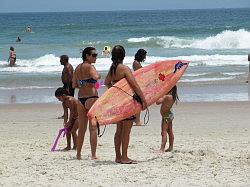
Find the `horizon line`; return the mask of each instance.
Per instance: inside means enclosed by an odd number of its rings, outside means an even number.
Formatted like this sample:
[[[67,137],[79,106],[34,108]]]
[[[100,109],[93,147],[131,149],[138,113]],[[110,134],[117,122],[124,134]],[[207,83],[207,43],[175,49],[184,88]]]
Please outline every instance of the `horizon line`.
[[[116,12],[121,11],[119,12],[134,11],[166,11],[187,10],[216,10],[225,9],[223,10],[230,9],[250,9],[250,7],[239,7],[221,8],[223,7],[219,8],[219,7],[217,8],[181,8],[163,9],[144,9],[138,10],[134,9],[130,10],[126,9],[122,10],[87,10],[79,11],[81,10],[64,11],[33,11],[35,12],[30,11],[26,11],[20,12],[22,11],[13,12],[9,11],[5,12],[0,12],[0,14],[11,13],[64,13],[81,12]]]

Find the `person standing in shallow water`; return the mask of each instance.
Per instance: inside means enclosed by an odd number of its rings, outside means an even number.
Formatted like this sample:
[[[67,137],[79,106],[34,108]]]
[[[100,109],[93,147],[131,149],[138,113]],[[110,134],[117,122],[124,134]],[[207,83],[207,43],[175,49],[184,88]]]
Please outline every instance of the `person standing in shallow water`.
[[[15,66],[16,58],[16,53],[14,49],[15,48],[11,46],[10,49],[8,61],[9,62],[9,66],[11,67]]]
[[[87,115],[88,111],[94,103],[98,98],[98,93],[95,84],[100,77],[100,76],[93,65],[96,61],[97,55],[96,49],[92,47],[88,47],[83,50],[82,55],[83,62],[77,66],[73,75],[73,87],[79,89],[78,96],[78,103],[77,107],[79,123],[79,126],[77,142],[77,152],[76,157],[79,161],[81,158],[81,151],[88,123],[88,119]],[[93,160],[97,159],[96,154],[97,140],[97,136],[96,127],[92,126],[91,122],[89,122],[90,141],[91,149],[91,159]]]
[[[70,96],[74,97],[74,88],[72,86],[73,73],[74,71],[73,66],[67,61],[69,61],[69,57],[67,55],[64,55],[60,56],[60,61],[61,65],[63,65],[64,66],[61,77],[61,80],[63,84],[63,88],[67,91]],[[63,114],[62,116],[57,118],[62,119],[64,118],[64,115]]]
[[[142,102],[142,109],[144,110],[147,106],[147,104],[144,96],[131,71],[127,66],[123,65],[123,61],[125,56],[125,50],[122,46],[118,45],[113,48],[111,53],[112,57],[112,64],[105,80],[105,84],[109,89],[114,84],[120,80],[124,78],[126,79],[131,87],[134,91],[140,98]],[[137,163],[137,162],[129,158],[128,157],[127,152],[129,144],[130,136],[130,134],[133,122],[136,116],[132,116],[128,118],[121,121],[117,122],[117,126],[114,138],[115,150],[116,156],[115,161],[116,163],[127,164],[132,164]]]
[[[135,71],[141,68],[142,68],[141,62],[144,62],[146,58],[147,53],[146,50],[142,49],[140,49],[136,52],[135,57],[133,64],[133,70]],[[136,116],[135,123],[135,125],[138,126],[142,125],[141,121],[140,120],[140,113],[142,112],[140,112],[134,116]]]
[[[21,42],[21,38],[18,36],[16,40],[16,42]]]

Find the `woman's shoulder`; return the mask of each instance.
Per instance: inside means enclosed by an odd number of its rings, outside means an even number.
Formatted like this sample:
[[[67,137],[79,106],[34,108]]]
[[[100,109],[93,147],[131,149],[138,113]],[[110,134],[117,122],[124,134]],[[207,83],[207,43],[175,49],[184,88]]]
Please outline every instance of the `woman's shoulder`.
[[[133,67],[134,71],[138,70],[138,69],[142,68],[142,67],[141,63],[135,60],[133,63]]]
[[[131,69],[127,66],[123,64],[119,64],[117,68],[123,70],[128,71],[126,70],[130,70]]]
[[[77,66],[75,69],[76,70],[81,69],[84,68],[82,69],[87,69],[91,67],[91,65],[87,63],[82,63],[78,65]]]
[[[75,69],[76,70],[80,68],[82,64],[83,63],[79,64],[78,64]]]
[[[137,64],[136,65],[141,63],[136,60],[134,60],[133,64]]]
[[[129,74],[131,74],[132,71],[131,70],[129,67],[123,64],[121,64],[117,69],[117,71],[121,73],[121,75],[122,73],[124,77],[125,76]]]
[[[83,63],[82,68],[86,69],[84,70],[89,70],[93,68],[94,66],[91,64],[87,63]]]

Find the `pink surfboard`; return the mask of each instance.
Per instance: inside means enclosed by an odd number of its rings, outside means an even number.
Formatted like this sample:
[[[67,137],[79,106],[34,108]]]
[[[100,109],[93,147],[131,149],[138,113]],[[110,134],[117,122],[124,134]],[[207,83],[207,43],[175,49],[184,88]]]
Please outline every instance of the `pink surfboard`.
[[[101,125],[112,124],[122,120],[131,116],[137,113],[142,110],[141,104],[130,96],[135,94],[129,85],[125,78],[114,84],[114,87],[109,88],[94,104],[89,111],[87,115],[89,119],[92,123],[93,126],[97,125],[97,121]],[[172,88],[182,76],[188,66],[188,61],[172,60],[166,60],[164,61],[159,61],[153,64],[144,67],[134,72],[133,74],[143,93],[147,102],[148,106],[152,105],[154,103],[172,89]]]

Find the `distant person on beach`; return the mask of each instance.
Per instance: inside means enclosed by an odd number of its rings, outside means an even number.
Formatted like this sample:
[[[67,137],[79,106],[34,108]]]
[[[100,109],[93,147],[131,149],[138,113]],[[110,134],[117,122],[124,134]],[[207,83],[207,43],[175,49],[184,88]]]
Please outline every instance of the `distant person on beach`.
[[[73,73],[74,71],[73,66],[67,61],[69,61],[69,57],[67,55],[64,55],[60,56],[60,61],[61,65],[63,65],[64,66],[61,77],[61,80],[63,84],[63,88],[67,91],[70,96],[74,97],[74,88],[72,86]],[[64,119],[64,116],[60,116],[62,117],[58,117],[60,118]]]
[[[247,83],[249,83],[250,79],[250,54],[248,54],[248,61],[249,63],[248,70],[249,68],[248,73],[248,78],[246,82]]]
[[[104,46],[102,53],[103,56],[108,57],[110,54],[110,47],[108,46]]]
[[[32,32],[32,30],[30,26],[29,25],[26,29],[26,32]]]
[[[18,36],[16,40],[16,42],[21,42],[21,38]]]
[[[77,141],[77,136],[76,132],[78,128],[78,118],[77,105],[78,101],[73,97],[68,95],[68,92],[63,88],[58,88],[55,92],[55,96],[58,100],[62,102],[63,107],[64,111],[64,127],[67,128],[67,132],[66,136],[67,140],[67,147],[62,150],[67,151],[71,149],[71,136],[72,134],[73,144],[73,149],[76,149]],[[69,109],[70,114],[68,117],[68,110]]]
[[[147,106],[147,104],[144,96],[131,71],[127,66],[123,65],[123,61],[125,56],[125,50],[122,46],[118,45],[113,48],[111,53],[112,57],[112,64],[105,80],[105,84],[109,89],[114,84],[120,80],[124,78],[128,81],[129,84],[141,101],[143,111]],[[137,162],[129,158],[128,157],[127,152],[129,144],[131,128],[132,128],[133,121],[135,120],[135,116],[132,116],[128,118],[121,121],[117,122],[116,132],[115,133],[114,140],[116,156],[115,161],[117,163],[126,164],[130,164],[137,163]]]
[[[176,104],[178,99],[179,100],[177,93],[177,86],[174,86],[168,93],[156,102],[157,105],[161,104],[161,107],[160,112],[162,117],[161,128],[161,134],[162,138],[160,151],[163,152],[169,152],[173,150],[174,136],[172,126],[172,122],[174,118],[174,115],[172,111],[172,107],[175,102]],[[165,150],[165,148],[167,140],[167,133],[169,137],[169,145],[168,149]]]
[[[78,107],[79,121],[79,125],[77,145],[77,153],[76,157],[79,161],[81,158],[81,151],[84,139],[88,124],[88,119],[87,115],[88,111],[94,103],[98,98],[98,93],[95,84],[100,77],[100,76],[93,65],[96,61],[98,55],[95,48],[91,47],[86,47],[82,52],[82,56],[83,62],[77,66],[73,75],[73,87],[79,89],[78,96]],[[96,127],[91,126],[93,125],[89,122],[90,141],[91,149],[91,159],[93,160],[97,159],[96,154],[97,140],[97,136]]]
[[[141,62],[144,62],[146,58],[147,53],[146,50],[142,49],[140,49],[136,52],[133,64],[133,70],[135,71],[141,68],[142,68]],[[142,125],[142,124],[140,120],[140,113],[142,112],[140,112],[137,114],[136,115],[135,125],[138,126]]]
[[[16,102],[16,95],[11,95],[10,99],[10,103],[13,104],[17,103]]]
[[[12,67],[15,65],[16,59],[16,51],[15,53],[14,47],[11,46],[10,48],[8,62],[9,62],[9,66]]]

